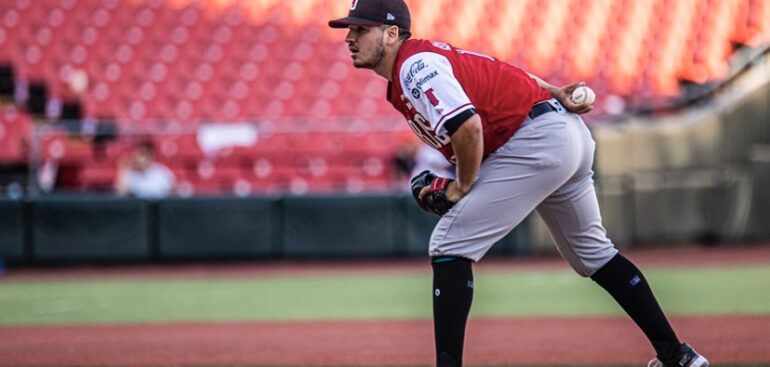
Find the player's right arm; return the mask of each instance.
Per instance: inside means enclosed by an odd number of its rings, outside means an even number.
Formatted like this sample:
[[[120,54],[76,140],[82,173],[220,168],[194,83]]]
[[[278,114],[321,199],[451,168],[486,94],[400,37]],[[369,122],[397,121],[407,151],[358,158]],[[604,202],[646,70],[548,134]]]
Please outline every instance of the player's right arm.
[[[410,104],[429,121],[431,133],[447,137],[446,144],[452,144],[456,166],[456,178],[447,188],[447,198],[451,201],[455,202],[462,198],[471,188],[476,179],[483,156],[483,132],[481,119],[454,73],[453,66],[445,56],[431,52],[422,52],[411,56],[404,61],[399,73],[402,89]]]
[[[447,199],[456,203],[470,191],[477,177],[483,157],[483,128],[479,114],[474,114],[464,121],[451,136],[451,143],[455,152],[456,166],[456,178],[447,186],[446,193]],[[427,186],[420,193],[418,197],[420,200],[426,195],[431,187]]]
[[[572,92],[577,88],[586,84],[583,82],[574,83],[560,88],[549,83],[537,76],[531,73],[528,73],[530,77],[537,81],[538,85],[548,91],[555,98],[568,110],[573,113],[582,114],[590,112],[593,108],[593,104],[587,104],[583,103],[579,104],[573,102],[571,98]]]
[[[483,157],[483,130],[480,115],[474,114],[459,126],[459,127],[451,136],[451,141],[456,158],[456,180],[450,184],[447,190],[447,198],[454,202],[458,201],[469,192],[473,185],[477,176]]]

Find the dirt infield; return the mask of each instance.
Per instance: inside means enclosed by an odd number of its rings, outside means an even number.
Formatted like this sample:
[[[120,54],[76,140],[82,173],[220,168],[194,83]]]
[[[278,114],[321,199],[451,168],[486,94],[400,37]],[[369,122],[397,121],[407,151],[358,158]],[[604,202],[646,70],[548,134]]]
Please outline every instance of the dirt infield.
[[[433,360],[431,321],[415,321],[181,324],[106,326],[12,327],[0,328],[0,366],[240,366],[284,365],[297,366],[429,366]],[[642,335],[631,322],[621,318],[599,318],[571,319],[546,318],[542,319],[473,319],[469,325],[466,358],[469,365],[610,365],[614,364],[643,365],[653,353]],[[673,323],[683,337],[695,344],[717,364],[770,362],[770,317],[699,317],[674,318]]]

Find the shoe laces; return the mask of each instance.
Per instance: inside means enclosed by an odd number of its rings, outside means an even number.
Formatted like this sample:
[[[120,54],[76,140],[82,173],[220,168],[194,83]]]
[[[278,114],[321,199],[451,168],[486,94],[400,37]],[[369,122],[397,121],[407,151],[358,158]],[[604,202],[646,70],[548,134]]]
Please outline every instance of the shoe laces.
[[[663,365],[661,361],[656,358],[654,358],[648,362],[647,367],[662,367]]]

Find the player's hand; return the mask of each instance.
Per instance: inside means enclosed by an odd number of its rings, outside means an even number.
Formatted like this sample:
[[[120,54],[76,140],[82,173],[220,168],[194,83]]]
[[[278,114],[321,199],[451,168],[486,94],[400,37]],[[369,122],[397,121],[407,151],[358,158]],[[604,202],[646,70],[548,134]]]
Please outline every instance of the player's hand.
[[[449,199],[447,195],[452,185],[453,180],[446,178],[437,176],[429,171],[427,169],[411,179],[412,193],[419,206],[424,210],[439,215],[443,215],[447,212],[454,206],[455,202]]]
[[[593,103],[580,103],[580,104],[573,102],[571,97],[574,90],[581,86],[585,86],[585,82],[578,82],[559,88],[552,93],[555,98],[569,111],[573,113],[580,114],[584,114],[590,112],[593,108]]]
[[[456,181],[452,181],[447,187],[446,194],[447,199],[452,202],[456,203],[466,195],[467,193],[462,192],[456,184]],[[421,201],[430,191],[430,186],[425,186],[420,192],[418,197]]]

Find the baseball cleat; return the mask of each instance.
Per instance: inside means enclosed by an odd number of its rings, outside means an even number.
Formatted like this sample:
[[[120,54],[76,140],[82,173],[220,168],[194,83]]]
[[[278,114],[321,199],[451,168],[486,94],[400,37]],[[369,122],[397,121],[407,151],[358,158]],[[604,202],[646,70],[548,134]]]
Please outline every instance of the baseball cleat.
[[[674,357],[665,361],[661,361],[656,358],[650,361],[647,366],[650,367],[709,367],[709,363],[706,358],[695,351],[692,347],[685,343],[683,343],[680,347],[679,353]]]

